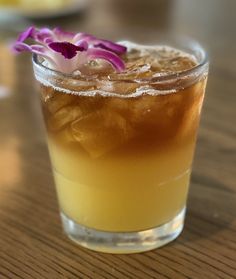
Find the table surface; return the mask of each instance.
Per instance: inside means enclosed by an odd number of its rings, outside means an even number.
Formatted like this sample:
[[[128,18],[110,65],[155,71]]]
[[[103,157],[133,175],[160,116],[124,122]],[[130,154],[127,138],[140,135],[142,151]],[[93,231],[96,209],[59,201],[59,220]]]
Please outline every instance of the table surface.
[[[28,55],[13,57],[7,47],[9,40],[30,21],[17,19],[0,25],[0,178],[0,278],[21,278],[25,279],[42,278],[119,278],[164,278],[175,279],[194,278],[221,279],[236,278],[236,188],[235,184],[236,162],[236,128],[235,124],[236,114],[236,57],[235,14],[236,4],[234,0],[169,0],[129,1],[102,0],[91,2],[91,6],[83,13],[66,18],[35,23],[39,25],[60,25],[72,29],[82,30],[113,39],[124,37],[158,40],[158,31],[169,31],[194,37],[206,46],[210,54],[211,67],[193,169],[185,228],[180,238],[163,248],[142,254],[124,255],[112,255],[93,252],[79,247],[67,239],[62,232],[53,180],[50,165],[41,114],[34,85],[30,59]]]

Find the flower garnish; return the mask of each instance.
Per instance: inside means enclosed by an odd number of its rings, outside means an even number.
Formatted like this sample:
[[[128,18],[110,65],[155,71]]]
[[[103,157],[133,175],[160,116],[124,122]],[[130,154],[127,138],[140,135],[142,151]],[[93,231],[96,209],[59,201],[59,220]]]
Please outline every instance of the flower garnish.
[[[107,40],[99,39],[89,34],[83,33],[75,33],[63,31],[59,28],[50,29],[48,28],[44,28],[38,29],[34,27],[29,27],[23,32],[22,32],[13,46],[13,50],[18,53],[25,51],[35,53],[45,60],[50,68],[66,73],[71,73],[76,70],[80,70],[84,65],[92,60],[102,59],[110,63],[117,72],[121,72],[125,69],[125,65],[120,56],[127,51],[126,47],[116,43]],[[34,44],[27,44],[28,40],[34,41]]]

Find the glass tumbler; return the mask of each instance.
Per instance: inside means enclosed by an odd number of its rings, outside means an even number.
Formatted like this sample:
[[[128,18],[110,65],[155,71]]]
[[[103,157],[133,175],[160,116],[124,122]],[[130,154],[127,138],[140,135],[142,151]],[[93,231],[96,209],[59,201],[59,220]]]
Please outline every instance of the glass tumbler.
[[[162,246],[176,238],[183,229],[191,169],[201,109],[203,101],[208,71],[208,63],[205,51],[196,43],[173,46],[195,56],[198,64],[190,69],[181,72],[161,75],[156,77],[125,80],[115,78],[108,80],[99,78],[69,75],[47,68],[37,55],[33,56],[33,64],[35,76],[40,86],[40,97],[47,131],[49,151],[51,159],[64,230],[68,237],[83,246],[93,250],[111,253],[132,253],[146,251]]]

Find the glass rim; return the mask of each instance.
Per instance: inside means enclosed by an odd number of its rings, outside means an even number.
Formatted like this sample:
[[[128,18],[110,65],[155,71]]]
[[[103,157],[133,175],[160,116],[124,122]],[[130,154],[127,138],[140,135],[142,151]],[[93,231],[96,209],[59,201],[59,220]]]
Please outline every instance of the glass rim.
[[[71,80],[71,82],[75,81],[88,82],[94,82],[99,81],[112,83],[119,82],[138,84],[141,86],[152,85],[150,84],[156,85],[164,83],[173,82],[178,79],[186,80],[191,80],[192,77],[203,76],[207,74],[209,65],[208,55],[204,48],[196,41],[192,39],[184,38],[188,40],[180,40],[180,46],[175,47],[175,45],[171,44],[171,40],[168,45],[169,40],[163,44],[162,43],[158,44],[146,45],[138,44],[139,46],[155,48],[161,46],[169,46],[184,51],[189,54],[194,56],[197,60],[198,64],[189,69],[181,71],[166,73],[162,73],[159,75],[154,77],[138,78],[120,78],[106,79],[93,76],[95,75],[87,76],[76,76],[71,73],[64,73],[60,71],[52,69],[42,64],[39,59],[40,55],[36,54],[33,54],[32,61],[35,68],[40,72],[43,76],[43,80],[50,78],[55,78]],[[188,50],[184,50],[184,48],[188,48]]]

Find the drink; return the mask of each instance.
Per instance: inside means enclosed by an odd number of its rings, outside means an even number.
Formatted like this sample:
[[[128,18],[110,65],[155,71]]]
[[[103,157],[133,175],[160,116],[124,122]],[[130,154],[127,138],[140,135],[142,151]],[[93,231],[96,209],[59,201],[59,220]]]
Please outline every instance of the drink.
[[[197,69],[199,62],[196,57],[172,48],[164,47],[145,47],[128,43],[129,51],[125,56],[126,72],[114,73],[109,65],[104,64],[102,68],[94,62],[84,67],[79,75],[75,74],[67,78],[60,75],[48,76],[49,84],[39,72],[39,68],[34,71],[41,87],[41,99],[48,136],[49,148],[64,226],[69,236],[83,245],[96,250],[114,252],[134,252],[148,250],[163,245],[178,236],[182,229],[197,130],[206,84],[207,68]],[[145,232],[149,238],[155,235],[155,240],[146,245],[138,238],[138,234],[145,236]]]

